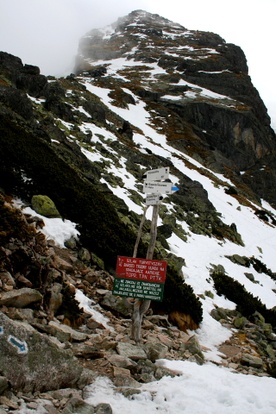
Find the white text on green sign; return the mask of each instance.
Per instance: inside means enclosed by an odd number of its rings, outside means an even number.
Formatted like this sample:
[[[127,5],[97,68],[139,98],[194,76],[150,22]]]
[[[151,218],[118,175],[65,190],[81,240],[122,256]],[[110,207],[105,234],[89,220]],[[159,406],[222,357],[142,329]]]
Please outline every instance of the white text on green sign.
[[[149,300],[162,301],[164,292],[164,283],[145,282],[136,280],[127,279],[115,278],[114,282],[113,291],[113,295],[122,296],[141,299],[145,300]]]

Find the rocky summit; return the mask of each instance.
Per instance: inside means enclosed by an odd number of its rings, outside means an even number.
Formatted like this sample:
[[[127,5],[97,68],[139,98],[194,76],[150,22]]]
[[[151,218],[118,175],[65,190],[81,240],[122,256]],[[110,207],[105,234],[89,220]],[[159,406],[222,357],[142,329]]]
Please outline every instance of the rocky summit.
[[[112,407],[104,402],[94,406],[87,402],[87,386],[100,376],[109,377],[117,392],[130,399],[140,393],[141,385],[156,381],[166,376],[177,377],[179,372],[165,367],[161,360],[187,360],[200,365],[210,362],[238,373],[275,378],[276,337],[275,290],[276,269],[273,262],[276,219],[276,141],[265,106],[250,79],[245,55],[238,46],[226,43],[218,34],[189,30],[160,16],[137,10],[108,27],[89,31],[80,41],[74,73],[63,78],[42,75],[38,67],[22,63],[21,58],[0,51],[0,414],[30,410],[56,413],[112,413]],[[170,170],[162,185],[169,186],[168,194],[157,194],[159,211],[154,258],[168,262],[163,301],[153,301],[142,322],[142,336],[140,342],[132,340],[131,333],[134,304],[132,299],[113,294],[117,255],[132,257],[140,233],[137,257],[146,257],[153,230],[150,217],[146,213],[144,180],[150,170]],[[74,235],[57,234],[61,224],[75,226]],[[215,335],[208,343],[211,329]]]
[[[270,121],[265,107],[249,77],[246,59],[242,50],[236,45],[228,44],[217,34],[190,30],[159,16],[140,11],[135,11],[113,25],[102,30],[93,30],[81,39],[79,55],[76,62],[76,73],[84,71],[96,80],[95,85],[110,89],[110,96],[118,107],[135,104],[135,95],[145,102],[151,117],[149,121],[159,132],[165,135],[170,145],[190,155],[214,170],[227,175],[235,182],[247,185],[262,197],[269,197],[269,201],[275,203],[275,173],[273,160],[275,155],[275,134],[270,125]]]

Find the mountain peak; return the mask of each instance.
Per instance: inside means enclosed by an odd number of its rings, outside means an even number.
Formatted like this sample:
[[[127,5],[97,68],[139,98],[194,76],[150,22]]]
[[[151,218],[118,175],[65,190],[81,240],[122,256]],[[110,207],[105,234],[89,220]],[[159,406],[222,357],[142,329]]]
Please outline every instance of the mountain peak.
[[[242,180],[261,196],[269,197],[270,201],[275,202],[274,189],[270,186],[264,189],[270,181],[261,176],[259,163],[269,162],[269,174],[275,176],[268,159],[275,151],[275,135],[270,126],[270,120],[265,107],[249,76],[246,58],[241,48],[233,44],[226,43],[219,35],[211,32],[189,30],[182,26],[158,15],[141,10],[135,10],[126,16],[119,18],[117,22],[106,28],[93,30],[85,35],[80,41],[75,72],[90,77],[92,83],[98,87],[109,89],[114,97],[113,103],[119,107],[125,107],[124,99],[130,99],[134,104],[136,97],[144,99],[151,108],[153,114],[151,121],[173,146],[185,152],[219,172],[231,171],[230,175],[241,178],[240,171],[245,171],[257,162],[257,167],[243,176]]]
[[[151,26],[163,28],[169,28],[181,30],[186,30],[182,25],[173,22],[157,14],[153,14],[143,10],[134,10],[126,16],[118,19],[117,22],[117,27],[125,26],[124,27],[136,25],[142,28],[143,26],[147,28]]]
[[[194,56],[205,54],[207,50],[201,50],[204,48],[214,48],[226,43],[219,35],[208,32],[192,31],[157,14],[152,14],[142,10],[135,10],[127,15],[118,19],[116,22],[104,28],[92,30],[80,39],[79,54],[77,58],[76,72],[83,70],[89,62],[112,59],[125,56],[129,59],[133,58],[133,51],[142,50],[142,55],[150,55],[146,57],[140,56],[134,60],[154,61],[158,61],[161,54],[179,54],[179,58],[188,58],[192,51]],[[243,69],[247,70],[246,64]]]

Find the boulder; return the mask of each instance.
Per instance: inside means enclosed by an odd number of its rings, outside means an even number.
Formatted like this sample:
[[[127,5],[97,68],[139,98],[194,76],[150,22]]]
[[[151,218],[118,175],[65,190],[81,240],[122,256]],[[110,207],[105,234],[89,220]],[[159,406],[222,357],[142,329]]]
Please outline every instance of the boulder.
[[[34,289],[28,288],[24,288],[20,289],[15,289],[11,291],[2,293],[0,297],[0,305],[10,306],[18,308],[23,308],[28,306],[29,304],[38,302],[42,301],[43,296],[42,296],[40,292]]]
[[[83,401],[82,399],[73,397],[68,402],[62,412],[62,414],[94,414],[95,412],[93,406]]]
[[[143,360],[147,359],[147,356],[143,348],[139,347],[140,346],[133,345],[129,343],[124,342],[120,342],[117,346],[117,351],[119,355],[129,358],[135,361],[136,360]]]
[[[83,333],[71,328],[71,327],[64,324],[60,324],[60,323],[54,321],[50,321],[49,324],[50,329],[50,333],[58,338],[60,342],[74,341],[81,342],[86,340],[87,338],[87,334]]]
[[[68,387],[73,387],[77,388],[80,383],[84,386],[82,377],[84,369],[78,363],[71,350],[60,349],[48,336],[39,333],[29,325],[23,322],[13,321],[0,312],[0,325],[1,329],[0,342],[1,347],[0,358],[0,365],[2,374],[7,380],[15,391],[30,392],[40,392]],[[86,384],[92,379],[86,374]]]
[[[157,361],[156,360],[164,358],[166,354],[168,351],[168,347],[160,342],[150,343],[152,342],[145,344],[145,348],[148,358],[153,362]]]
[[[32,204],[32,208],[39,214],[49,218],[61,218],[61,216],[56,207],[54,203],[48,196],[44,195],[34,195],[32,198],[31,202]]]

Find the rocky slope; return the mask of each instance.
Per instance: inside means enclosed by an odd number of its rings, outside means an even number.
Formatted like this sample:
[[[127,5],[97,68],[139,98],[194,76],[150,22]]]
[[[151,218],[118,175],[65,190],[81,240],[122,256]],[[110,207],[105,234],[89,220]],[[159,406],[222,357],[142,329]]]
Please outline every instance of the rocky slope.
[[[229,329],[229,340],[219,346],[224,357],[219,363],[240,372],[275,376],[275,310],[267,308],[227,274],[235,277],[241,269],[252,285],[262,287],[256,276],[260,275],[263,284],[270,286],[275,279],[275,269],[263,259],[268,256],[261,239],[246,257],[244,235],[235,223],[229,223],[210,198],[210,185],[229,197],[227,205],[248,215],[273,230],[276,224],[275,209],[275,138],[266,110],[248,75],[245,56],[238,46],[226,44],[217,34],[192,31],[158,16],[137,10],[108,28],[89,32],[81,41],[74,75],[59,79],[42,76],[37,67],[22,64],[20,58],[0,52],[0,212],[0,413],[15,410],[25,403],[31,409],[38,409],[40,402],[49,413],[94,412],[113,412],[111,407],[102,405],[93,408],[84,402],[85,386],[98,375],[108,375],[120,391],[130,395],[139,391],[139,384],[159,379],[164,375],[177,375],[154,363],[158,358],[187,359],[203,364],[208,350],[193,330],[204,323],[204,308],[208,298],[216,297],[209,312],[216,321]],[[169,166],[173,179],[180,188],[177,197],[169,196],[161,204],[155,258],[168,260],[164,302],[154,303],[143,324],[143,339],[138,347],[130,338],[132,304],[111,295],[117,254],[131,256],[144,205],[142,187],[144,171]],[[55,203],[56,211],[41,212],[44,216],[68,219],[76,223],[80,234],[78,239],[67,240],[65,249],[44,238],[43,219],[24,214],[11,203],[16,196],[22,199],[25,206],[36,208],[34,201],[39,195],[47,195]],[[186,264],[188,257],[173,252],[170,241],[172,234],[187,245],[201,236],[221,247],[221,255],[199,269],[205,289],[195,293],[183,274],[190,271]],[[92,313],[80,309],[75,299],[76,292],[82,292],[92,300]],[[138,255],[145,258],[150,222],[146,219]],[[237,305],[236,311],[217,306],[219,295],[224,295]],[[228,244],[241,254],[228,254],[229,268],[225,270],[220,264]],[[94,317],[98,311],[103,317],[103,323]],[[262,198],[272,205],[262,204]]]
[[[42,406],[46,412],[67,414],[85,412],[112,413],[112,407],[103,403],[93,407],[85,402],[86,388],[97,376],[106,376],[112,380],[117,391],[128,397],[138,393],[141,384],[158,380],[165,376],[177,376],[178,372],[167,369],[157,362],[161,358],[193,361],[204,365],[206,348],[191,331],[187,333],[175,326],[167,315],[148,313],[143,322],[143,337],[139,345],[130,339],[132,304],[111,294],[114,277],[107,272],[88,265],[92,261],[89,251],[78,245],[77,240],[68,241],[68,248],[60,248],[51,240],[47,241],[41,230],[42,220],[28,214],[24,214],[6,199],[1,210],[2,216],[9,217],[6,223],[13,224],[12,228],[6,226],[7,240],[1,239],[0,346],[0,413],[19,412],[23,409],[39,410]],[[241,373],[260,376],[275,375],[275,337],[271,326],[258,311],[249,320],[237,311],[218,308],[213,310],[212,316],[231,331],[232,335],[219,349],[223,356],[220,364]],[[82,297],[91,298],[90,307],[82,306]]]

